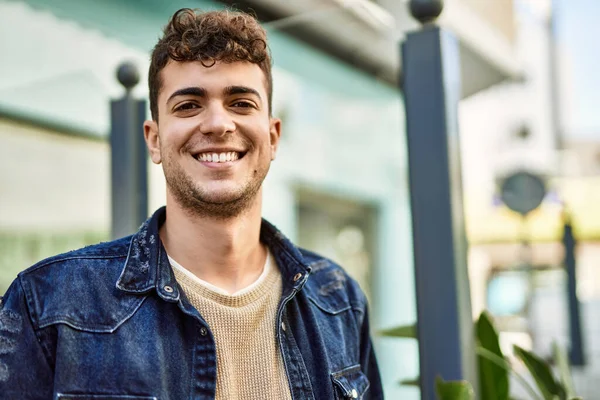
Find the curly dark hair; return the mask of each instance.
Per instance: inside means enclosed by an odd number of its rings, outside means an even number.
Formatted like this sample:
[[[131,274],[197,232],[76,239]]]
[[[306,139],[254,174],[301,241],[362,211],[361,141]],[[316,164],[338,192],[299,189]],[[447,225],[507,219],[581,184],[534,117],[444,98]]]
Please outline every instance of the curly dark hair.
[[[269,114],[272,106],[272,90],[271,58],[267,43],[266,32],[260,25],[256,18],[246,13],[234,11],[218,11],[204,12],[187,8],[183,8],[174,13],[169,22],[163,30],[163,37],[159,39],[152,53],[148,81],[149,87],[150,107],[153,120],[158,121],[158,109],[157,100],[162,84],[160,73],[170,60],[181,62],[192,61],[199,61],[206,67],[210,67],[217,62],[228,62],[247,61],[258,65],[265,74],[268,98]]]

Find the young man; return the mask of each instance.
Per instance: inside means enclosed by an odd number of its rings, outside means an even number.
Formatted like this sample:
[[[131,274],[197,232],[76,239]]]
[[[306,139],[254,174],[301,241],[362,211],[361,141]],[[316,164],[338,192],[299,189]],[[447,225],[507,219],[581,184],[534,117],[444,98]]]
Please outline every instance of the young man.
[[[231,12],[198,13],[186,8],[175,13],[153,51],[149,75],[151,119],[144,124],[145,137],[152,161],[162,165],[167,183],[167,202],[132,236],[78,250],[42,261],[19,275],[7,292],[0,310],[0,398],[5,399],[292,399],[383,398],[380,378],[370,339],[366,300],[358,286],[339,266],[315,254],[297,248],[261,216],[262,183],[275,156],[280,137],[281,122],[271,116],[272,77],[265,31],[248,15]]]

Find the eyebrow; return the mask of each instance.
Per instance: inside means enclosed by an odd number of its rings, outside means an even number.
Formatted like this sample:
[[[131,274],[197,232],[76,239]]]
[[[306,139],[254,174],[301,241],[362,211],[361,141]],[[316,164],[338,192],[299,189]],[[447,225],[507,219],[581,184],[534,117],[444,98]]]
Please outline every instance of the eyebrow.
[[[177,96],[181,96],[190,95],[198,97],[206,97],[206,91],[204,88],[198,87],[184,87],[186,88],[179,89],[172,93],[170,97],[168,98],[167,103]]]
[[[189,95],[199,97],[207,97],[207,92],[205,88],[199,87],[186,87],[177,90],[171,94],[169,98],[167,99],[167,103],[177,96],[184,96]],[[250,94],[254,95],[262,101],[262,99],[258,91],[252,88],[245,86],[235,85],[233,86],[228,86],[224,88],[223,93],[228,96],[239,94]]]
[[[237,86],[229,86],[224,89],[223,93],[228,96],[239,94],[250,94],[255,95],[258,99],[262,101],[262,99],[258,91],[252,88],[245,86],[239,86],[235,85]]]

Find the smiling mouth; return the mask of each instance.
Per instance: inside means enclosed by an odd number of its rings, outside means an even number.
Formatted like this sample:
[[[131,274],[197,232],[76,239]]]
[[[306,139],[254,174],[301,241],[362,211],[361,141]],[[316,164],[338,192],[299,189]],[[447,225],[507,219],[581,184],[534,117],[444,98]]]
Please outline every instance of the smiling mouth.
[[[239,152],[231,151],[229,152],[206,152],[197,154],[195,157],[198,161],[205,162],[220,163],[231,162],[236,161],[242,158],[247,153],[243,152]]]

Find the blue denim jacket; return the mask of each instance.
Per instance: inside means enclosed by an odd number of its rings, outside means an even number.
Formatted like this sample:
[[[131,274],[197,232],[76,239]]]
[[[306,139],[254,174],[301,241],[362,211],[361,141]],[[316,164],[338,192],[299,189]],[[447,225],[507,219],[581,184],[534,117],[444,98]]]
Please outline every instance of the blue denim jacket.
[[[132,236],[70,252],[47,259],[22,272],[7,291],[0,307],[0,399],[18,400],[29,399],[174,399],[213,399],[215,394],[217,363],[214,339],[209,327],[178,286],[157,232],[167,214],[162,207]],[[270,249],[282,273],[283,291],[277,315],[277,339],[280,346],[293,399],[379,399],[383,397],[379,373],[370,339],[366,300],[358,285],[339,266],[313,253],[298,249],[267,221],[262,222],[261,239]],[[249,393],[247,399],[260,399],[260,393]]]

